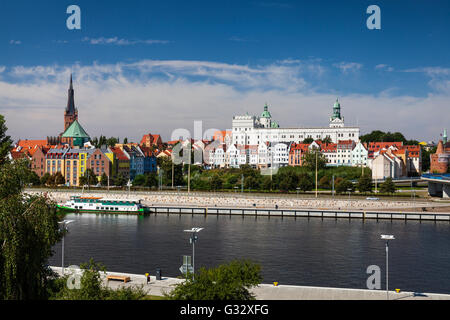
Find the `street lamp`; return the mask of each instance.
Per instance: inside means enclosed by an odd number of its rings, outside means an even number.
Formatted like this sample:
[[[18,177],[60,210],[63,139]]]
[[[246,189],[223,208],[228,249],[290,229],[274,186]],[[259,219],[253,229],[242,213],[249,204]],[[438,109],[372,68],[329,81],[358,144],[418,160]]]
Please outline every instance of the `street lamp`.
[[[57,223],[62,226],[60,230],[64,232],[66,229],[67,231],[67,227],[66,226],[70,223],[74,221],[75,220],[65,220]],[[62,274],[64,277],[64,234],[63,232],[62,242]]]
[[[381,239],[384,240],[386,240],[386,294],[387,300],[389,300],[388,289],[388,242],[389,240],[393,240],[396,238],[392,235],[381,235]]]
[[[204,229],[205,228],[200,228],[196,227],[189,230],[184,230],[184,232],[188,232],[191,233],[190,242],[192,245],[193,250],[192,253],[192,263],[193,279],[194,281],[195,267],[195,242],[196,242],[198,238],[197,233]]]

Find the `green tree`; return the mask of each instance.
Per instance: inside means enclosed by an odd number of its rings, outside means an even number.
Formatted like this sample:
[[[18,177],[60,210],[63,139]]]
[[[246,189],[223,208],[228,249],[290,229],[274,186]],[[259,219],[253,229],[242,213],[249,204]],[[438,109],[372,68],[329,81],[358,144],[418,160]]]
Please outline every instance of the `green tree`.
[[[327,159],[320,151],[316,150],[311,150],[303,155],[302,159],[304,166],[305,166],[311,170],[314,171],[316,170],[316,161],[317,163],[318,170],[325,168],[325,167],[327,163]]]
[[[134,178],[133,183],[134,186],[144,186],[146,181],[146,176],[142,174],[140,175],[138,175]]]
[[[108,179],[109,181],[108,177],[105,172],[103,173],[102,174],[100,178],[100,182],[102,186],[107,186],[108,184]]]
[[[157,177],[156,173],[152,172],[146,174],[145,186],[148,187],[156,187],[158,183]]]
[[[337,183],[336,186],[336,192],[340,194],[343,193],[349,192],[353,192],[354,191],[354,187],[352,182],[346,179],[343,179]]]
[[[254,300],[255,298],[249,290],[260,283],[262,279],[260,272],[260,266],[248,260],[239,261],[239,259],[226,264],[213,268],[207,269],[203,267],[195,275],[195,282],[191,276],[184,282],[176,286],[173,291],[165,295],[168,299],[179,300]]]
[[[85,184],[92,185],[97,185],[98,183],[98,178],[97,176],[92,169],[88,168],[82,177],[80,177],[80,184],[85,185]]]
[[[392,179],[393,178],[387,177],[384,182],[380,185],[380,192],[383,193],[395,193],[396,189],[396,187]]]
[[[52,185],[60,185],[65,184],[65,179],[61,172],[58,172],[51,176],[52,181]]]
[[[30,170],[30,175],[28,180],[27,182],[32,184],[33,186],[37,186],[41,184],[41,181],[39,177],[36,173],[37,172],[31,171]]]
[[[11,149],[12,145],[12,141],[10,137],[11,136],[6,135],[7,128],[5,124],[5,120],[3,115],[0,115],[0,165],[4,164],[7,160],[7,156]]]
[[[331,180],[329,176],[328,175],[324,175],[319,181],[319,187],[325,189],[329,189],[331,185]]]
[[[222,180],[218,173],[216,173],[211,176],[210,185],[212,190],[217,190],[222,189]]]
[[[41,178],[40,181],[41,179],[41,185],[45,185],[50,184],[50,181],[51,177],[50,173],[46,172]]]
[[[312,138],[305,138],[302,143],[306,144],[310,144],[315,140]]]
[[[323,139],[322,140],[323,143],[327,144],[331,144],[333,142],[331,138],[331,137],[328,136]]]
[[[48,294],[46,287],[50,273],[45,266],[48,259],[52,254],[52,248],[61,238],[58,226],[58,217],[56,211],[56,204],[44,196],[23,194],[23,187],[30,174],[27,163],[22,161],[15,161],[11,163],[5,162],[0,167],[0,241],[1,245],[0,256],[0,299],[14,300],[33,299],[46,299]]]
[[[301,173],[299,176],[299,180],[298,187],[299,187],[301,191],[306,192],[304,191],[309,191],[313,189],[313,183],[310,177],[307,173]]]
[[[366,174],[360,177],[357,184],[357,189],[362,193],[371,192],[372,190],[372,179],[370,175]]]
[[[126,185],[128,181],[128,177],[123,173],[121,173],[116,176],[115,175],[114,181],[114,185],[117,186],[124,186]]]

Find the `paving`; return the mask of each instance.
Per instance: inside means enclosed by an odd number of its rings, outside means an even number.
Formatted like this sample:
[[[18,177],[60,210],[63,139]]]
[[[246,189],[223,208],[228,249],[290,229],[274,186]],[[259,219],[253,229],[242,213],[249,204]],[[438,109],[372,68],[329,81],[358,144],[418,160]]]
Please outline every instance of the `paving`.
[[[345,288],[335,288],[287,285],[262,284],[251,290],[255,295],[257,300],[387,300],[386,290],[349,289]],[[147,280],[145,275],[141,275],[115,272],[107,272],[101,276],[105,285],[113,289],[123,287],[141,287],[148,295],[162,296],[166,293],[170,292],[176,285],[182,283],[184,279],[166,277],[162,276],[161,280],[156,280],[155,276],[150,275],[150,281],[147,285]],[[389,300],[450,300],[450,294],[422,293],[389,291]],[[106,280],[106,275],[111,275],[126,276],[130,277],[130,281],[126,283],[114,280]],[[62,274],[61,267],[50,267],[59,274]],[[71,270],[65,267],[65,274],[69,274]]]

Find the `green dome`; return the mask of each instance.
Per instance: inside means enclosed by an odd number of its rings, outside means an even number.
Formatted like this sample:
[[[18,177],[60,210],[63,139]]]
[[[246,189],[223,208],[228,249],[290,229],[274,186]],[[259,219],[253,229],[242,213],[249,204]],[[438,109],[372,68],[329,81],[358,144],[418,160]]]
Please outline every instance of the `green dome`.
[[[272,128],[279,128],[279,126],[277,122],[273,121],[272,120],[271,127]]]
[[[261,118],[271,118],[271,115],[269,111],[268,112],[268,108],[267,104],[265,104],[264,109],[264,110],[261,115]]]

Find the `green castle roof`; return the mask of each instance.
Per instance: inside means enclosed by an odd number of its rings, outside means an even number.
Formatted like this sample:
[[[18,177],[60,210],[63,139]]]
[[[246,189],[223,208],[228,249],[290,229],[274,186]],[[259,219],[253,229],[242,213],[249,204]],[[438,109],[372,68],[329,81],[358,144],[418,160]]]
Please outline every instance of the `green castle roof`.
[[[264,110],[261,115],[261,118],[271,118],[271,115],[269,111],[268,110],[268,105],[266,104],[265,103]]]
[[[76,119],[67,129],[63,134],[62,137],[69,138],[89,138],[89,136]]]

